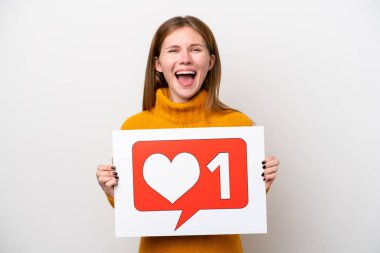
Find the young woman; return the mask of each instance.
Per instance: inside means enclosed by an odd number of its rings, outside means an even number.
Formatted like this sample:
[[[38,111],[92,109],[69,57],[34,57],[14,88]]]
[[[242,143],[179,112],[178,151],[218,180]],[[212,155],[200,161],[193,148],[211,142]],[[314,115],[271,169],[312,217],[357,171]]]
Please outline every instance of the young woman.
[[[228,107],[218,99],[219,88],[221,77],[221,64],[217,45],[214,37],[207,25],[195,17],[187,16],[183,17],[175,17],[164,22],[158,29],[152,41],[147,63],[143,101],[143,111],[127,119],[122,126],[121,130],[132,129],[184,128],[205,127],[252,126],[253,122],[244,114]],[[139,252],[163,252],[167,253],[176,252],[219,252],[242,252],[242,247],[239,235],[210,235],[206,236],[152,237],[141,237]],[[111,205],[113,206],[114,187],[118,182],[116,168],[111,165],[99,165],[97,172],[98,182],[106,194]],[[263,171],[262,176],[268,191],[275,178],[280,161],[271,155],[263,161]]]

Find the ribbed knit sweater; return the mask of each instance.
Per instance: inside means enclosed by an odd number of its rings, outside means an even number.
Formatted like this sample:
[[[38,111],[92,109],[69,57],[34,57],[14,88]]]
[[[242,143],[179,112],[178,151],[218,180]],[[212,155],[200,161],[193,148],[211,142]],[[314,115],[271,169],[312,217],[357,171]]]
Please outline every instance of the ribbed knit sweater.
[[[250,126],[254,124],[249,118],[240,112],[234,111],[227,113],[206,113],[205,105],[207,96],[207,92],[204,90],[200,91],[197,95],[188,102],[184,103],[174,103],[169,98],[169,88],[157,89],[155,105],[151,110],[144,111],[129,118],[125,121],[121,128],[122,130],[143,129],[178,128],[213,127],[246,126]],[[140,241],[139,253],[196,253],[200,252],[211,253],[238,253],[242,252],[241,240],[239,235],[206,235],[202,236],[150,237],[142,237]],[[113,197],[107,196],[110,203],[113,207]]]

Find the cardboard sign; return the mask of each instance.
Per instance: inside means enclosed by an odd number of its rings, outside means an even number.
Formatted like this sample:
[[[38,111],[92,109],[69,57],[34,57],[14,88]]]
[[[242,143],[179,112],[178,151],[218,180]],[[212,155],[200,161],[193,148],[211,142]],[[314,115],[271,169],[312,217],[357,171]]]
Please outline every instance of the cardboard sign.
[[[261,161],[264,160],[264,138],[263,127],[233,127],[147,130],[135,130],[113,131],[113,158],[119,177],[119,183],[115,190],[115,222],[116,236],[151,236],[220,234],[266,233],[266,216],[265,185],[261,177],[262,169]]]

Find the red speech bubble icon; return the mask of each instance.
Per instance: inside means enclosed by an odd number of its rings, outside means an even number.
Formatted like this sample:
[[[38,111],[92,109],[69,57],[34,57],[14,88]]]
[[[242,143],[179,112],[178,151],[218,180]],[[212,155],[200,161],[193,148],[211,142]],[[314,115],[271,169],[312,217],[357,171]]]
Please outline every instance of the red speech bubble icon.
[[[183,210],[175,229],[176,230],[200,210],[211,209],[237,209],[244,208],[248,203],[247,149],[245,141],[239,138],[228,138],[224,139],[178,140],[143,141],[137,142],[132,147],[133,170],[134,204],[136,209],[140,211],[156,211]]]

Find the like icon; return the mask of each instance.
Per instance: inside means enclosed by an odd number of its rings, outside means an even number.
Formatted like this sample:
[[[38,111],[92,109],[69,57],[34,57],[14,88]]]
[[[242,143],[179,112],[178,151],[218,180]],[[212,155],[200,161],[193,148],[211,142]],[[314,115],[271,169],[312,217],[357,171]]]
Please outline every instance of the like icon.
[[[132,148],[134,192],[134,203],[137,210],[144,211],[156,211],[183,210],[175,229],[177,229],[201,209],[233,209],[245,207],[248,202],[247,153],[245,140],[228,138],[226,139],[180,140],[143,141],[135,143]]]

